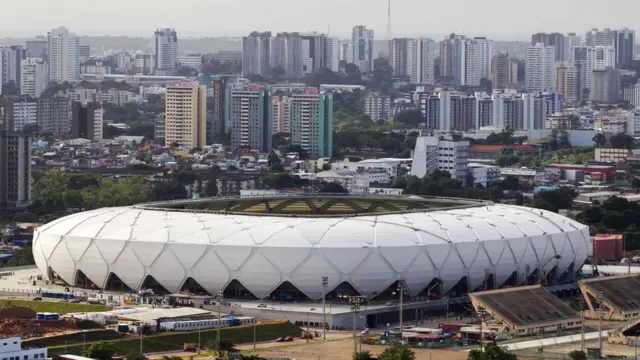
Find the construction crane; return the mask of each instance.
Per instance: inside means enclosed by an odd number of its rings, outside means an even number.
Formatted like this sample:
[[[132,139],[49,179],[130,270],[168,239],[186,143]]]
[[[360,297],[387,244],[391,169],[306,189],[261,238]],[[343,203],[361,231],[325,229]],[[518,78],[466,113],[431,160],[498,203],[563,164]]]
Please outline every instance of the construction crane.
[[[557,260],[562,259],[562,255],[555,255],[547,260],[544,264],[539,267],[539,279],[538,284],[541,285],[546,286],[546,273],[544,270],[545,266],[549,264],[552,260]]]

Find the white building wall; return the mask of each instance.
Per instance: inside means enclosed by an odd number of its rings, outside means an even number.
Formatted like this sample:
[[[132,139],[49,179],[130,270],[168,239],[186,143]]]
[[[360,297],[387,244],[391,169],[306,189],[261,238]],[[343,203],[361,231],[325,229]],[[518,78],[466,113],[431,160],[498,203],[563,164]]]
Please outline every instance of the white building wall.
[[[555,46],[546,46],[542,43],[539,43],[534,46],[528,47],[526,51],[526,56],[525,60],[526,64],[525,73],[525,86],[527,90],[540,92],[545,91],[552,91],[555,87]]]
[[[363,74],[373,70],[373,49],[374,31],[368,29],[364,26],[355,26],[352,31],[352,34],[350,47],[352,63],[358,67]]]
[[[420,178],[437,170],[449,172],[453,178],[463,181],[466,181],[469,143],[465,141],[440,140],[440,137],[433,137],[417,137],[416,144],[414,150],[411,174]]]
[[[324,56],[326,63],[326,67],[330,69],[331,71],[335,72],[339,72],[340,54],[340,43],[338,38],[329,37],[325,37],[325,45],[324,49],[325,53]]]
[[[49,77],[51,81],[60,82],[77,80],[79,77],[79,38],[73,33],[69,32],[69,30],[63,27],[60,27],[52,30],[48,35],[48,51]]]
[[[21,82],[20,86],[21,94],[30,96],[36,98],[40,96],[46,89],[48,84],[48,74],[47,63],[39,58],[27,58],[22,61],[21,68]]]
[[[21,349],[21,337],[12,337],[8,338],[0,339],[0,358],[4,360],[14,359],[15,360],[43,360],[47,358],[47,348],[41,348]]]
[[[94,111],[94,136],[92,140],[97,141],[99,141],[103,139],[103,123],[104,125],[103,116],[104,113],[102,108],[99,108]]]
[[[33,124],[37,124],[37,102],[33,101],[22,101],[13,103],[13,112],[12,131],[22,131],[26,125]]]

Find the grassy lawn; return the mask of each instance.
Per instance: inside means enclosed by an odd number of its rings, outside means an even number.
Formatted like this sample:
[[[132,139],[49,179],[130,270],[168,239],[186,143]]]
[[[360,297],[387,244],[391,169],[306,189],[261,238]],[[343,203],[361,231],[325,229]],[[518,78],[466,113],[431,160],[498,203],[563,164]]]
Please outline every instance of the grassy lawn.
[[[184,343],[198,343],[198,332],[166,332],[142,337],[143,343],[143,353],[150,353],[168,351],[181,350]],[[256,341],[270,341],[282,336],[301,336],[301,329],[288,322],[283,323],[259,325],[256,330]],[[254,328],[251,326],[237,327],[225,328],[221,330],[221,338],[230,340],[236,344],[252,342]],[[125,339],[113,340],[106,340],[117,348],[119,355],[127,355],[137,353],[140,347],[140,337],[129,335]],[[83,349],[83,344],[78,344],[72,345],[67,342],[67,346],[64,345],[64,341],[61,337],[62,343],[54,345],[48,340],[49,345],[48,352],[51,356],[63,354],[80,354]],[[215,340],[218,332],[214,329],[200,332],[200,340],[203,345],[210,341]],[[99,339],[92,339],[93,342]],[[34,343],[38,341],[34,339]]]
[[[111,306],[84,304],[76,304],[60,302],[35,301],[23,300],[10,300],[0,299],[0,307],[22,307],[31,309],[36,312],[47,312],[63,314],[67,313],[86,312],[91,312],[108,311],[113,310]]]

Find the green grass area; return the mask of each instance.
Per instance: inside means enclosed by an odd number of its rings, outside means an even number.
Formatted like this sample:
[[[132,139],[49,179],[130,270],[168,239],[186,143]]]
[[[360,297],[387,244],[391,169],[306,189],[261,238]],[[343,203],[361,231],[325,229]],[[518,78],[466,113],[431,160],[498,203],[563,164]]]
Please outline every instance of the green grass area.
[[[0,299],[0,307],[22,307],[31,309],[36,312],[47,312],[63,314],[67,313],[86,312],[92,312],[109,311],[113,309],[111,306],[84,304],[76,304],[60,302],[37,301],[21,300],[8,300]]]
[[[198,332],[168,332],[144,336],[143,339],[143,353],[149,353],[180,350],[183,348],[184,343],[198,343]],[[283,323],[258,325],[256,329],[256,341],[271,341],[283,336],[293,336],[297,337],[301,336],[302,329],[288,322]],[[243,327],[237,327],[225,328],[221,330],[221,338],[230,340],[236,344],[249,343],[253,341],[254,329],[251,325]],[[117,340],[106,340],[115,346],[118,350],[118,355],[125,355],[138,353],[140,348],[140,337],[130,335],[125,338]],[[81,343],[72,345],[67,341],[67,345],[62,344],[50,345],[48,349],[49,356],[53,356],[63,354],[80,354],[84,347]],[[200,340],[203,345],[217,338],[217,330],[213,330],[200,331]],[[91,341],[96,341],[100,339],[94,339]],[[34,343],[29,342],[30,345]]]
[[[76,333],[40,338],[23,340],[23,344],[30,347],[43,347],[58,346],[62,344],[81,344],[86,341],[88,343],[103,340],[119,340],[127,337],[127,335],[110,330],[102,330],[92,330]]]

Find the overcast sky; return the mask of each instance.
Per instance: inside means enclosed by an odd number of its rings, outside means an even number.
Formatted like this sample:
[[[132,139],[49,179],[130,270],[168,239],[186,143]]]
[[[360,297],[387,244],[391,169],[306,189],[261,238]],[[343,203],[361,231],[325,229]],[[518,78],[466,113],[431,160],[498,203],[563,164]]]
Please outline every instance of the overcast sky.
[[[253,30],[328,32],[336,36],[346,37],[354,25],[363,24],[375,30],[377,39],[386,39],[387,0],[126,0],[111,0],[103,2],[76,0],[30,0],[26,1],[10,1],[10,6],[5,6],[0,24],[0,37],[23,36],[46,33],[50,28],[63,25],[80,35],[116,35],[149,36],[156,27],[174,27],[180,37],[209,36],[241,36]],[[577,32],[582,34],[592,27],[636,27],[640,21],[640,0],[451,0],[392,0],[392,23],[394,36],[439,36],[452,32],[463,33],[469,36],[488,36],[501,40],[512,39],[527,40],[532,32],[542,31]]]

